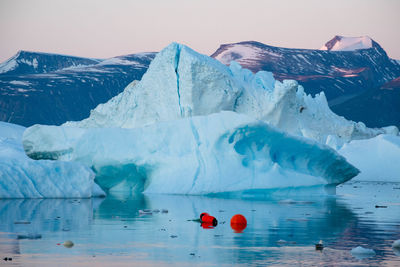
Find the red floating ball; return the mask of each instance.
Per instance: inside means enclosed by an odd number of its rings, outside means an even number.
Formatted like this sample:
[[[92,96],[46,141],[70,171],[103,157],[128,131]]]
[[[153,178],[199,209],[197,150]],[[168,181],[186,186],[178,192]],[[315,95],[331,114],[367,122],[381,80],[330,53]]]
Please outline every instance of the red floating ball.
[[[241,214],[237,214],[232,217],[230,222],[231,226],[231,227],[235,232],[239,232],[239,233],[243,231],[247,226],[247,222],[246,218],[242,215]]]
[[[212,216],[208,215],[206,215],[202,216],[202,220],[201,218],[202,223],[211,223],[213,226],[217,226],[218,222],[216,218]]]
[[[208,213],[204,212],[200,214],[200,220],[202,220],[202,217],[206,215],[210,215]]]
[[[203,223],[205,222],[201,223],[201,227],[205,229],[212,229],[216,226],[212,223]]]

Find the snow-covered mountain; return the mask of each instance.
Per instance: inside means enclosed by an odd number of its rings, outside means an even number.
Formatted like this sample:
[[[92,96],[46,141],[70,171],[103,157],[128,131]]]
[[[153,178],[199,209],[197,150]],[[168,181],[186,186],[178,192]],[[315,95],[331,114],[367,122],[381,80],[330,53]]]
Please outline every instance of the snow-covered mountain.
[[[55,54],[35,52],[25,51],[22,50],[5,62],[0,64],[0,75],[18,75],[25,74],[46,73],[60,70],[64,68],[80,66],[94,65],[102,61],[101,60],[85,58],[70,56]]]
[[[21,51],[0,66],[0,120],[28,126],[38,123],[49,124],[60,124],[68,120],[78,120],[87,117],[90,110],[99,104],[105,102],[122,91],[131,81],[140,79],[147,69],[149,64],[154,57],[156,53],[145,53],[122,56],[106,59],[92,59],[52,54]]]
[[[397,61],[390,59],[380,45],[368,37],[350,38],[346,37],[336,36],[324,46],[325,50],[297,49],[275,47],[252,41],[221,45],[212,57],[227,65],[233,60],[254,72],[262,70],[271,71],[277,80],[290,79],[297,80],[305,89],[306,93],[314,95],[324,91],[330,106],[341,104],[373,88],[378,88],[384,84],[400,76],[400,65]],[[379,114],[392,111],[382,106],[382,111],[374,110]],[[340,113],[338,114],[351,118],[351,113]],[[364,116],[361,121],[366,121],[368,117]],[[375,127],[379,125],[369,125]]]

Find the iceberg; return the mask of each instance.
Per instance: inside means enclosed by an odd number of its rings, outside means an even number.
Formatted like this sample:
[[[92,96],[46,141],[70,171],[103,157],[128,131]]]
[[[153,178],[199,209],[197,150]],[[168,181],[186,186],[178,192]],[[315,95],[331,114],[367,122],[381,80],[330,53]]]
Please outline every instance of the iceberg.
[[[108,127],[137,128],[159,122],[176,120],[187,117],[206,115],[222,111],[234,111],[268,123],[288,133],[313,139],[324,144],[333,139],[340,146],[351,140],[369,138],[392,131],[388,128],[374,129],[368,128],[361,122],[357,123],[346,119],[333,113],[328,106],[326,98],[323,92],[313,97],[304,93],[303,87],[293,80],[286,80],[282,82],[275,80],[271,72],[261,71],[254,74],[249,69],[244,69],[237,63],[233,61],[229,67],[210,57],[200,54],[181,44],[173,43],[159,52],[140,81],[135,81],[128,85],[122,93],[116,96],[106,103],[98,106],[93,110],[88,118],[78,122],[67,122],[63,125],[83,128],[98,127]]]
[[[333,113],[329,108],[323,92],[314,96],[305,94],[303,87],[293,80],[276,81],[271,72],[261,71],[254,74],[233,61],[229,67],[207,56],[202,55],[183,45],[172,43],[157,55],[140,81],[134,81],[120,94],[91,111],[90,116],[82,121],[68,122],[59,127],[38,125],[28,128],[23,138],[24,148],[29,157],[36,159],[48,159],[80,162],[96,172],[96,181],[106,190],[124,190],[125,187],[140,191],[194,194],[229,192],[280,187],[338,184],[356,175],[359,169],[363,173],[356,178],[366,180],[365,176],[378,177],[375,171],[381,169],[378,162],[391,162],[398,153],[393,141],[390,146],[393,153],[382,153],[378,161],[356,147],[358,143],[378,147],[379,135],[385,136],[385,140],[398,140],[398,127],[368,128],[363,123],[350,121]],[[317,162],[319,172],[306,165],[314,165],[313,154],[303,147],[288,141],[292,145],[297,148],[296,161],[304,161],[301,166],[289,160],[280,161],[271,154],[252,149],[251,155],[240,161],[236,147],[215,146],[216,136],[228,135],[240,128],[244,136],[251,136],[254,147],[275,147],[277,151],[288,149],[286,145],[277,146],[274,139],[267,139],[271,132],[265,128],[287,133],[288,140],[294,139],[304,144],[304,138],[312,140],[317,152],[325,155],[327,145],[336,150],[357,168],[352,169],[344,159],[330,152],[330,161],[350,172],[341,173]],[[394,174],[399,173],[395,165],[385,169],[392,174],[381,179],[397,179]],[[203,132],[201,143],[185,135],[198,136],[192,132]],[[124,140],[130,152],[126,151],[112,136]],[[115,145],[116,149],[124,152],[105,150],[109,143]],[[292,179],[298,175],[310,175],[306,178]],[[197,125],[190,131],[185,125]],[[218,154],[222,161],[213,160]],[[232,161],[232,166],[221,162]],[[242,118],[234,122],[233,117]],[[85,143],[87,152],[82,151]],[[183,157],[182,151],[189,151]],[[220,178],[216,173],[222,173]]]
[[[400,165],[395,163],[400,157],[400,137],[392,135],[380,135],[371,139],[361,140],[354,140],[349,143],[343,144],[345,145],[337,151],[342,155],[353,165],[360,169],[361,173],[354,178],[354,180],[365,181],[377,181],[400,182]]]
[[[110,191],[129,190],[134,192],[184,194],[191,194],[195,195],[229,193],[241,195],[245,193],[280,188],[293,188],[336,185],[346,181],[357,175],[359,171],[331,148],[308,139],[289,135],[262,121],[231,111],[225,111],[204,116],[187,117],[179,120],[161,122],[138,128],[83,128],[68,126],[48,126],[36,125],[29,128],[24,132],[23,145],[28,156],[38,159],[49,159],[79,162],[93,169],[96,174],[96,181],[102,188]]]
[[[27,157],[23,149],[21,141],[25,128],[14,124],[0,122],[0,199],[7,198],[76,198],[74,197],[86,198],[94,196],[104,196],[104,192],[94,182],[94,173],[87,167],[79,163],[73,162],[63,162],[43,160],[37,161],[31,159]]]
[[[358,247],[354,248],[350,251],[352,255],[358,259],[362,259],[375,256],[376,254],[374,250],[372,249],[365,248],[361,246],[356,246]]]

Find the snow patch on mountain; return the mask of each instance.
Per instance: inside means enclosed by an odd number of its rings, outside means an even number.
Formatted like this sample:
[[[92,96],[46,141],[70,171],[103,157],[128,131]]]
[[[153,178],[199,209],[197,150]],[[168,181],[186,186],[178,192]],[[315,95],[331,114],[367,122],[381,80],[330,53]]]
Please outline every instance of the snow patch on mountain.
[[[373,47],[373,41],[370,37],[366,36],[357,37],[353,37],[335,36],[333,39],[328,42],[322,47],[321,46],[320,50],[339,51],[352,51],[362,49],[368,49]]]
[[[9,81],[9,83],[15,85],[29,86],[32,84],[27,81]]]
[[[38,66],[38,60],[35,58],[31,59],[33,60],[21,59],[18,61],[27,65],[33,66],[36,69]]]
[[[140,67],[143,67],[144,65],[137,62],[131,60],[127,60],[123,58],[117,57],[112,58],[106,59],[98,64],[98,65],[102,66],[100,65],[136,65]]]
[[[4,73],[15,69],[18,65],[18,64],[15,59],[16,57],[16,55],[5,62],[0,64],[0,73]]]
[[[227,51],[219,54],[214,58],[218,60],[222,63],[228,65],[233,61],[237,61],[249,59],[255,60],[265,53],[262,49],[246,44],[236,44],[229,46],[229,50],[225,50]],[[270,55],[276,57],[280,57],[280,55],[272,52],[270,52]]]

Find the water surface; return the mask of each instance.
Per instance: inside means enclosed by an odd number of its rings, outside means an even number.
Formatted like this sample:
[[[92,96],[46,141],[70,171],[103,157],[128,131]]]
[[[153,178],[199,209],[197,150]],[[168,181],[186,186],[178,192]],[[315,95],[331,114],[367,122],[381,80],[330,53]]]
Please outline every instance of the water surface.
[[[400,239],[400,183],[349,182],[337,188],[337,196],[279,198],[271,199],[241,199],[167,195],[139,195],[134,197],[121,194],[110,195],[103,199],[0,200],[0,257],[12,257],[12,262],[1,260],[1,263],[13,266],[84,266],[88,265],[105,266],[213,266],[283,266],[400,266],[400,252],[393,250],[391,246],[394,240]],[[190,220],[197,218],[201,212],[207,212],[218,218],[219,224],[214,229],[205,229],[198,223]],[[239,212],[247,218],[247,228],[241,233],[234,232],[230,226],[230,218]],[[367,258],[358,258],[351,255],[350,250],[358,246],[374,249],[377,255]],[[321,240],[325,243],[323,251],[315,251],[315,245]],[[71,249],[60,244],[69,239],[75,243]],[[150,214],[139,214],[142,209],[161,210]],[[162,208],[169,212],[161,212]]]

